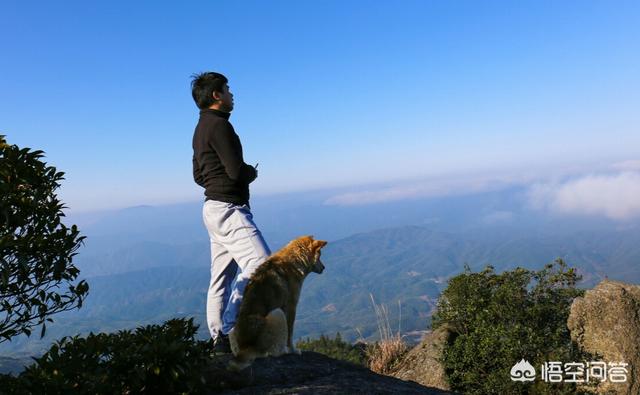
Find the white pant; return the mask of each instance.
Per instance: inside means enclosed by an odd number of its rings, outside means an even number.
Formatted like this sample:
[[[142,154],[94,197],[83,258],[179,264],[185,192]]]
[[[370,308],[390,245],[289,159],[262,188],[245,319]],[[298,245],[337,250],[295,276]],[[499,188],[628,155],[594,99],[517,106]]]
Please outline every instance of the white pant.
[[[253,221],[251,212],[247,205],[239,205],[211,200],[206,200],[203,207],[203,219],[209,234],[211,245],[211,278],[207,296],[206,312],[208,327],[213,340],[221,334],[227,334],[234,326],[246,284],[254,271],[271,253],[261,233]]]

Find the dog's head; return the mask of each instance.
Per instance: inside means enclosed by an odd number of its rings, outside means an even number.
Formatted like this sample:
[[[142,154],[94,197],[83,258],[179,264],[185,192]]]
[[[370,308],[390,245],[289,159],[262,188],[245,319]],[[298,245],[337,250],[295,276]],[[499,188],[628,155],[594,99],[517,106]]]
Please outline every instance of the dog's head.
[[[320,261],[321,250],[328,242],[321,240],[314,240],[312,236],[302,236],[290,242],[283,250],[285,255],[294,255],[302,266],[302,270],[306,273],[314,272],[317,273],[322,273],[325,267],[321,260]]]

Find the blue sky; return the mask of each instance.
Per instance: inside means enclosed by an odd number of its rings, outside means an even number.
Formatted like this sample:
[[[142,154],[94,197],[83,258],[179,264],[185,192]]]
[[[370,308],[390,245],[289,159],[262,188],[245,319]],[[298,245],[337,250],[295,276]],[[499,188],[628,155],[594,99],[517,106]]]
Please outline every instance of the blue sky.
[[[403,1],[393,3],[364,1],[182,2],[7,2],[0,4],[0,131],[11,143],[45,150],[48,162],[67,174],[60,195],[71,209],[77,211],[199,200],[203,191],[191,179],[191,138],[198,114],[189,91],[190,74],[211,69],[228,75],[236,106],[231,119],[242,140],[247,163],[260,163],[260,177],[252,186],[253,195],[341,186],[358,189],[367,184],[393,185],[428,179],[481,174],[560,173],[565,169],[592,169],[640,160],[640,2],[559,1]]]

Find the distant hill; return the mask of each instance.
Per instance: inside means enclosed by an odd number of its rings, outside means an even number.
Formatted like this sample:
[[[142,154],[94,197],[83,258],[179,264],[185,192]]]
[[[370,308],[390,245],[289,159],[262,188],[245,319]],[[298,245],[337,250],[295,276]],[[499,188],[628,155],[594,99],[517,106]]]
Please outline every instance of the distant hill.
[[[604,276],[640,284],[640,230],[633,228],[618,231],[584,232],[561,236],[536,236],[526,237],[497,232],[493,234],[471,233],[460,235],[417,226],[406,226],[358,234],[331,242],[323,251],[323,260],[327,268],[322,275],[311,274],[303,287],[295,333],[296,337],[315,337],[322,333],[333,335],[339,330],[347,340],[376,335],[377,326],[369,294],[388,307],[391,327],[407,333],[426,329],[438,295],[446,285],[447,278],[462,271],[466,262],[476,271],[490,263],[499,271],[519,266],[538,268],[558,257],[564,258],[570,265],[579,267],[585,278],[584,286],[592,286]],[[37,354],[49,347],[52,341],[64,335],[129,328],[152,322],[158,323],[175,316],[194,316],[201,325],[200,336],[207,337],[204,315],[205,294],[209,279],[208,250],[189,251],[182,245],[176,245],[155,256],[153,251],[146,255],[143,248],[135,254],[147,258],[147,268],[90,278],[90,295],[82,309],[57,316],[54,324],[48,325],[47,336],[40,342],[35,334],[32,338],[20,337],[0,346],[0,355],[18,352]],[[189,254],[205,256],[204,262],[179,265],[152,266],[159,262],[166,263]],[[152,250],[156,245],[146,244]]]
[[[0,356],[0,374],[16,374],[22,371],[24,366],[27,366],[34,362],[30,355],[20,353],[16,353],[11,356]]]
[[[252,199],[254,218],[272,249],[276,250],[297,236],[308,234],[330,241],[336,241],[358,234],[376,230],[418,225],[436,231],[492,243],[501,238],[506,241],[544,237],[556,238],[590,231],[601,233],[615,232],[621,224],[606,219],[574,217],[555,217],[528,208],[525,187],[512,187],[506,189],[465,195],[374,204],[345,206],[326,204],[331,197],[344,191],[336,190],[268,196],[257,196]],[[141,206],[125,209],[71,216],[64,222],[77,223],[83,235],[88,236],[75,261],[83,277],[90,277],[135,271],[158,266],[201,266],[209,263],[209,240],[202,221],[202,202],[159,206]]]
[[[340,331],[345,339],[375,336],[377,328],[369,294],[388,307],[390,324],[415,339],[428,327],[431,313],[448,277],[461,271],[466,262],[475,270],[492,263],[498,270],[522,266],[538,268],[558,257],[564,257],[570,265],[579,266],[585,278],[584,286],[591,286],[606,276],[640,284],[640,224],[633,222],[622,224],[605,219],[581,217],[557,217],[527,208],[526,186],[516,187],[466,195],[349,206],[328,204],[330,198],[346,190],[333,190],[270,196],[256,196],[251,200],[254,217],[274,252],[295,236],[309,234],[330,241],[323,254],[327,269],[322,275],[310,275],[303,290],[294,336],[304,337]],[[174,316],[194,316],[201,325],[200,336],[207,337],[204,315],[205,294],[209,279],[209,241],[202,220],[202,202],[161,206],[143,206],[67,217],[66,224],[77,223],[86,241],[74,261],[90,284],[90,295],[82,309],[55,316],[55,323],[47,326],[47,336],[41,341],[35,333],[31,338],[22,337],[0,344],[0,356],[22,358],[39,354],[63,335],[130,328],[149,323],[159,323]],[[16,361],[3,359],[0,364],[3,368]]]
[[[518,266],[537,269],[557,258],[564,258],[571,266],[578,267],[583,277],[582,287],[591,287],[605,277],[640,284],[640,230],[631,230],[601,233],[585,232],[559,237],[529,237],[495,235],[460,236],[414,226],[381,230],[352,236],[327,246],[324,254],[327,270],[321,275],[310,278],[304,289],[299,312],[296,333],[303,336],[313,336],[338,330],[348,339],[352,340],[361,334],[365,337],[374,335],[377,330],[369,293],[373,294],[377,303],[385,303],[389,308],[392,328],[400,326],[404,332],[426,329],[439,292],[446,286],[446,279],[462,271],[466,262],[475,271],[491,263],[498,271],[514,268]],[[400,324],[398,303],[400,303],[402,319]]]

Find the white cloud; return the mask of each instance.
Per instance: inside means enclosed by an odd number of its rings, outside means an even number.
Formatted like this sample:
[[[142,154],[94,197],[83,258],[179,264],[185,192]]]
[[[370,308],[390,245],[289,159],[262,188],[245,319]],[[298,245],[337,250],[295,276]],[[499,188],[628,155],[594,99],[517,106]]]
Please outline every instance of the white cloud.
[[[406,184],[375,188],[341,194],[331,197],[323,203],[327,205],[360,205],[425,198],[461,195],[476,193],[493,190],[497,190],[513,184],[518,181],[508,176],[497,176],[491,177],[479,176],[477,177],[449,178],[441,178],[428,180]]]
[[[621,171],[640,171],[640,160],[626,160],[628,161],[617,162],[619,163],[614,163],[611,167],[614,169]]]
[[[507,211],[499,210],[490,213],[486,215],[481,220],[486,224],[493,225],[491,224],[507,223],[513,221],[514,217],[514,213]]]
[[[439,197],[458,196],[493,191],[497,191],[516,186],[528,187],[527,203],[532,207],[558,214],[585,215],[602,216],[617,220],[629,219],[640,216],[640,160],[628,160],[623,162],[592,168],[577,167],[545,169],[507,169],[489,174],[463,174],[435,177],[419,181],[399,183],[377,187],[371,186],[335,195],[325,200],[324,204],[331,205],[349,206],[402,201]],[[487,223],[514,221],[514,213],[496,207],[494,212],[489,213],[481,219]]]
[[[557,183],[542,183],[534,185],[529,191],[529,201],[533,207],[561,214],[586,215],[598,215],[617,220],[625,220],[640,216],[640,172],[626,171],[615,174],[584,176],[580,178]]]

